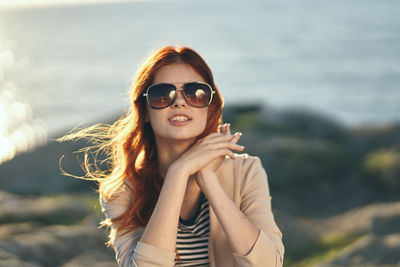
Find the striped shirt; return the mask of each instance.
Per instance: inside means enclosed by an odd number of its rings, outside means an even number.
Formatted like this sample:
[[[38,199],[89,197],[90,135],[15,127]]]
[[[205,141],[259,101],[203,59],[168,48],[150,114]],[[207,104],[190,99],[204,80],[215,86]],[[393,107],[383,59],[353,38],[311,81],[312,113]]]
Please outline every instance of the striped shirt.
[[[208,240],[210,227],[209,226],[209,204],[207,199],[201,191],[199,204],[195,213],[192,219],[186,220],[179,218],[178,230],[176,247],[180,258],[180,263],[175,258],[175,266],[209,266],[208,251]]]

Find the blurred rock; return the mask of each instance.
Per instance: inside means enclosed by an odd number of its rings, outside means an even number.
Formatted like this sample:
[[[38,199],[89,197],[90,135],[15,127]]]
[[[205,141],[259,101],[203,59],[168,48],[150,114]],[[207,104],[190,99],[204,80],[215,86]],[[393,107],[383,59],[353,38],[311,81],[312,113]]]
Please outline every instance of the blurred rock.
[[[392,234],[383,236],[369,235],[361,239],[353,245],[347,248],[332,260],[317,265],[318,267],[339,266],[399,266],[400,262],[400,233]]]
[[[106,248],[106,231],[97,228],[101,219],[89,205],[88,196],[64,195],[49,197],[22,196],[0,191],[0,257],[1,261],[0,266],[40,266],[47,267],[60,266],[68,261],[73,266],[90,266],[100,264],[104,266],[113,266],[109,263],[114,262],[114,252]],[[97,264],[89,264],[90,261]]]
[[[344,233],[366,233],[371,232],[377,234],[387,234],[399,232],[400,228],[400,202],[394,202],[392,203],[376,203],[368,205],[367,206],[351,210],[343,214],[324,219],[315,219],[312,224],[310,221],[309,228],[319,235],[325,234]]]
[[[85,252],[67,262],[66,264],[62,265],[62,267],[84,267],[88,266],[105,267],[118,267],[118,265],[115,259],[115,255],[113,251],[109,250],[105,251],[106,250],[89,250]]]
[[[19,259],[13,254],[7,252],[0,248],[0,267],[41,267],[43,266],[32,262],[22,261],[24,260]]]
[[[88,204],[81,200],[76,198],[73,196],[63,195],[55,197],[23,197],[15,195],[2,191],[0,191],[0,223],[30,221],[37,221],[45,224],[58,223],[62,222],[65,224],[76,222],[77,220],[81,219],[90,213],[91,209]]]
[[[300,219],[292,216],[282,211],[274,210],[274,216],[277,223],[280,229],[283,234],[283,240],[285,247],[285,253],[296,250],[309,245],[317,241],[317,235],[304,226],[308,223]]]
[[[25,222],[23,223],[16,223],[4,224],[0,224],[0,240],[4,240],[10,238],[15,235],[17,234],[24,233],[29,233],[34,231],[40,226],[36,223],[29,222]]]
[[[54,225],[52,226],[42,227],[31,233],[25,233],[17,234],[10,238],[5,242],[1,242],[0,248],[14,255],[23,260],[36,262],[44,266],[58,266],[62,263],[70,259],[95,246],[95,229],[88,227],[77,225],[70,226]]]
[[[12,160],[4,163],[0,165],[0,188],[6,191],[19,194],[57,194],[65,192],[89,192],[92,188],[96,188],[92,182],[61,175],[59,165],[59,161],[63,154],[66,155],[64,160],[62,160],[62,166],[64,170],[78,176],[82,176],[83,173],[75,157],[72,152],[84,146],[85,142],[73,142],[60,144],[50,140],[47,145],[38,148],[33,151],[18,155]]]

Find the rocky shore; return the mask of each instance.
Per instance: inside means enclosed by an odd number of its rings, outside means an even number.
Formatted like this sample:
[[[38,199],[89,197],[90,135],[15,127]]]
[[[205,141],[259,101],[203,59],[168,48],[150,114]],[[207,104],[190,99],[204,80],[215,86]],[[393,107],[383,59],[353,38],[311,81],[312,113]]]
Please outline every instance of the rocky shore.
[[[224,111],[224,120],[231,123],[234,130],[244,132],[240,141],[246,148],[245,152],[260,157],[267,172],[270,184],[275,217],[284,235],[285,253],[285,266],[400,266],[400,227],[400,123],[383,126],[348,128],[330,118],[305,110],[290,109],[278,111],[258,103],[240,106],[226,107]],[[64,143],[50,142],[34,151],[19,155],[12,160],[0,165],[0,266],[61,266],[65,267],[80,266],[117,266],[113,251],[105,246],[107,231],[97,228],[102,218],[94,183],[61,175],[59,165],[61,156],[65,155],[60,165],[66,172],[79,176],[83,174],[73,152],[86,145],[84,141]]]
[[[94,201],[95,195],[82,194],[80,195],[72,194],[52,196],[22,196],[0,191],[0,266],[4,267],[37,266],[51,267],[58,266],[68,267],[79,266],[116,266],[113,252],[104,246],[106,239],[105,232],[97,229],[100,217],[99,210]]]

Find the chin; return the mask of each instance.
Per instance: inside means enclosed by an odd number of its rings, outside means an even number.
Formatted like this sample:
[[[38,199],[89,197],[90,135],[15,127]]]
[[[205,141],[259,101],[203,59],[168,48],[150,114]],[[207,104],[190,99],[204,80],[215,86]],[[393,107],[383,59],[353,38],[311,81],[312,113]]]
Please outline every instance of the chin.
[[[170,141],[187,141],[196,139],[199,136],[203,133],[205,129],[198,127],[200,128],[188,128],[184,127],[178,128],[179,127],[172,129],[166,129],[162,132],[157,134],[158,138],[166,140],[167,142]]]
[[[172,136],[168,139],[174,140],[181,141],[191,140],[194,140],[198,135],[174,135],[176,136]]]
[[[188,140],[193,140],[197,138],[202,132],[189,132],[191,133],[185,132],[181,132],[183,133],[172,133],[168,138],[168,139],[175,140],[183,141]]]

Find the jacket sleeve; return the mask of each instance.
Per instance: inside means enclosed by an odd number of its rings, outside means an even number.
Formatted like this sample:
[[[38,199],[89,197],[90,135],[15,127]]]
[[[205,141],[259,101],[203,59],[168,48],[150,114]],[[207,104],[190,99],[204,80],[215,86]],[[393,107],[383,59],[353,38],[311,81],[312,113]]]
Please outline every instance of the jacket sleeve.
[[[120,232],[116,230],[117,224],[111,224],[111,231],[116,232],[114,243],[114,249],[116,253],[116,258],[117,262],[120,267],[159,267],[174,266],[175,252],[174,252],[145,243],[141,242],[140,239],[144,231],[143,226],[137,229],[124,235]],[[109,219],[116,218],[122,214],[130,207],[131,203],[130,195],[131,191],[128,189],[124,189],[114,195],[113,199],[106,202],[101,195],[99,197],[102,210],[108,220]]]
[[[240,255],[233,252],[235,260],[239,266],[268,266],[279,267],[283,265],[284,247],[282,241],[282,234],[275,222],[271,207],[271,198],[268,184],[267,175],[258,157],[250,157],[245,159],[242,167],[243,183],[241,195],[242,197],[240,208],[247,218],[260,230],[259,235],[253,247],[247,255]]]

